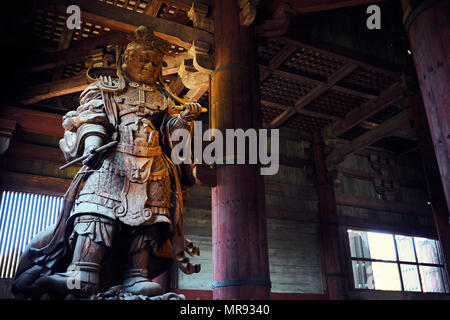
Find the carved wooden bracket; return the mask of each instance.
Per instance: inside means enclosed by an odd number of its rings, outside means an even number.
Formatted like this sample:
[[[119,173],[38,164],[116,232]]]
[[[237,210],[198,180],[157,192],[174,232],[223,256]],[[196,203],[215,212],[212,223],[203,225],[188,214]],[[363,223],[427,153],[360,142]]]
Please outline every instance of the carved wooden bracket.
[[[392,159],[373,154],[372,153],[369,157],[370,162],[373,169],[379,172],[380,176],[374,179],[373,181],[376,192],[382,195],[383,199],[391,201],[395,201],[400,187],[399,183],[393,179],[393,170],[395,163]]]
[[[11,139],[16,127],[16,122],[12,120],[2,119],[0,119],[0,156],[4,154],[8,149],[10,144]]]
[[[330,171],[327,171],[327,176],[330,182],[332,182],[335,187],[339,187],[339,186],[341,183],[344,176],[340,168],[337,167]]]
[[[257,12],[257,7],[260,0],[239,0],[240,12],[240,25],[248,27],[252,24],[256,16]]]
[[[282,3],[277,7],[273,13],[270,18],[259,24],[255,28],[256,35],[260,37],[276,37],[281,36],[285,34],[289,31],[291,20],[295,13],[292,9],[290,4],[286,2],[287,3]]]
[[[214,71],[214,63],[209,54],[209,44],[199,41],[194,41],[191,47],[188,51],[187,54],[181,62],[178,68],[177,72],[184,86],[191,90],[184,96],[189,100],[197,101],[208,89],[209,87],[210,74]]]
[[[196,8],[194,3],[193,3],[191,8],[188,12],[187,14],[189,19],[193,22],[193,27],[199,29],[212,33],[214,33],[214,21],[211,19],[206,17],[206,13],[203,11],[201,11]]]

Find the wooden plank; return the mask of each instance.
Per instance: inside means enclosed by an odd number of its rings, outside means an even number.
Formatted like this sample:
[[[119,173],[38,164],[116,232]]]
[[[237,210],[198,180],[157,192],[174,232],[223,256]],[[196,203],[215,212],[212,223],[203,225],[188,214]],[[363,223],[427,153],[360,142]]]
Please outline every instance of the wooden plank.
[[[72,180],[29,174],[6,171],[0,171],[0,189],[21,192],[26,192],[58,196],[62,196],[64,195]]]
[[[55,114],[37,111],[29,109],[9,106],[7,106],[0,109],[1,118],[12,120],[16,121],[20,129],[27,132],[31,132],[46,135],[61,137],[64,135],[64,131],[62,127],[62,116]]]
[[[147,15],[140,14],[129,10],[124,10],[116,6],[112,6],[103,2],[87,0],[71,0],[69,4],[74,4],[79,5],[82,11],[82,18],[95,21],[101,24],[109,26],[113,29],[128,32],[133,32],[138,26],[143,25],[147,26],[154,31],[155,35],[182,47],[189,49],[194,41],[201,41],[209,44],[211,48],[213,43],[213,38],[211,34],[205,31],[186,26],[167,20]]]
[[[273,0],[271,4],[271,8],[277,8],[280,4],[285,3],[289,3],[292,9],[297,13],[306,13],[323,11],[341,8],[353,6],[357,6],[368,5],[381,2],[388,1],[386,0],[304,0],[300,1],[296,0]]]
[[[83,74],[69,78],[63,79],[41,84],[26,88],[23,93],[24,99],[20,102],[25,105],[33,104],[43,100],[64,95],[77,92],[81,92],[88,87],[90,83],[89,83],[85,74]]]
[[[51,147],[19,142],[13,142],[8,150],[4,156],[8,158],[24,159],[28,159],[38,161],[53,163],[60,165],[64,165],[67,162],[64,157],[62,152],[59,148],[55,148]]]
[[[383,211],[399,213],[403,214],[430,217],[432,216],[431,208],[424,203],[422,206],[415,204],[404,203],[396,201],[392,201],[361,197],[350,194],[336,192],[336,202],[337,204],[361,208],[379,211]]]
[[[328,168],[329,168],[338,164],[347,156],[359,150],[376,142],[385,137],[390,135],[402,125],[409,120],[410,114],[409,110],[405,110],[392,118],[383,123],[376,128],[345,144],[340,146],[330,153],[326,158],[326,164]]]
[[[379,111],[402,98],[405,86],[401,83],[396,83],[396,84],[385,90],[378,98],[368,101],[357,108],[349,112],[344,119],[336,122],[323,129],[323,133],[324,139],[333,138],[337,137],[364,121]]]
[[[385,222],[380,222],[378,218],[371,218],[367,219],[350,216],[342,216],[342,215],[338,217],[339,223],[347,228],[355,228],[353,229],[362,228],[371,231],[380,231],[396,233],[403,234],[403,235],[420,236],[432,238],[436,238],[437,234],[434,226],[426,226],[420,225],[416,222],[411,222],[405,219],[398,222],[393,221]]]
[[[151,0],[151,4],[150,2],[146,7],[144,11],[144,14],[156,17],[163,3],[163,1],[159,0]]]

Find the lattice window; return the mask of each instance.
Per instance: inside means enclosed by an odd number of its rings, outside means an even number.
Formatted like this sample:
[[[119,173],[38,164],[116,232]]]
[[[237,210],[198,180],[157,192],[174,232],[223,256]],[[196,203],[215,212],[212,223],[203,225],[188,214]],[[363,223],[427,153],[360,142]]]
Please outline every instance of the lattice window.
[[[324,93],[313,101],[313,102],[304,108],[307,110],[327,114],[340,117],[344,117],[348,112],[359,106],[367,100],[363,98],[344,93],[329,89]]]
[[[348,239],[353,278],[353,287],[357,289],[384,290],[418,292],[448,293],[449,289],[447,277],[439,241],[433,239],[378,232],[372,232],[347,229]]]
[[[20,256],[26,246],[36,234],[50,225],[56,223],[58,214],[62,207],[63,201],[63,197],[57,197],[44,195],[7,191],[3,191],[0,206],[0,278],[12,278],[16,270]]]
[[[313,76],[318,79],[325,80],[343,66],[344,63],[332,57],[325,56],[324,54],[307,49],[303,48],[299,48],[295,53],[291,55],[287,61],[281,66],[281,69],[292,72],[308,76]]]
[[[308,93],[312,88],[312,87],[303,84],[295,80],[286,78],[280,76],[272,75],[265,80],[262,84],[260,88],[261,96],[266,99],[276,102],[283,103],[289,105],[294,105],[300,98]]]
[[[286,125],[292,128],[297,129],[303,130],[309,132],[313,132],[318,131],[329,125],[331,122],[331,120],[324,119],[298,113],[297,113],[289,119],[286,123]]]

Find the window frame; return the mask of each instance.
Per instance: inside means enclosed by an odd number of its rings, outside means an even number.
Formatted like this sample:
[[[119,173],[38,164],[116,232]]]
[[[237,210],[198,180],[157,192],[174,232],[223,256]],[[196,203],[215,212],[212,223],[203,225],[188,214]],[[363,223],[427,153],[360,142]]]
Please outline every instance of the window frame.
[[[450,295],[450,280],[447,276],[448,272],[444,260],[441,264],[423,263],[419,263],[416,248],[415,241],[412,241],[414,248],[415,262],[400,260],[395,236],[406,236],[414,238],[425,238],[437,241],[439,245],[437,249],[439,250],[440,260],[442,260],[443,255],[440,243],[438,237],[426,233],[426,235],[376,229],[370,228],[345,225],[346,226],[342,226],[342,231],[344,243],[344,248],[345,266],[348,277],[349,290],[354,292],[375,293],[390,293],[405,294],[428,295]],[[401,290],[387,290],[363,288],[357,288],[356,289],[352,263],[354,261],[380,262],[385,263],[395,263],[398,268]],[[350,242],[349,239],[348,230],[383,233],[391,235],[393,237],[396,259],[397,260],[387,260],[368,258],[355,258],[351,256]],[[440,268],[441,277],[445,283],[444,286],[448,292],[424,292],[423,289],[422,276],[420,272],[420,266],[436,267]],[[408,291],[404,290],[404,284],[401,269],[401,264],[408,265],[416,265],[420,284],[420,291]]]

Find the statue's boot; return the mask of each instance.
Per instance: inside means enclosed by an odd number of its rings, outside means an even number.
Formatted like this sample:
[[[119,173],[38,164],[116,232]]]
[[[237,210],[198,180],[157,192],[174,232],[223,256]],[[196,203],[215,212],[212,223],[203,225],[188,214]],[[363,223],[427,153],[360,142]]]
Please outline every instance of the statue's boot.
[[[124,278],[122,285],[122,289],[123,291],[137,295],[142,295],[150,297],[164,294],[162,287],[158,283],[152,282],[149,278],[148,266],[150,258],[150,253],[148,248],[144,248],[132,253],[131,253],[129,257],[128,268],[125,273]]]
[[[48,293],[51,298],[63,298],[71,294],[78,298],[87,298],[94,294],[97,294],[99,290],[99,278],[100,264],[103,257],[106,247],[93,241],[87,236],[79,235],[77,239],[72,262],[66,272],[41,277],[36,281],[36,285],[40,288],[41,292]]]

